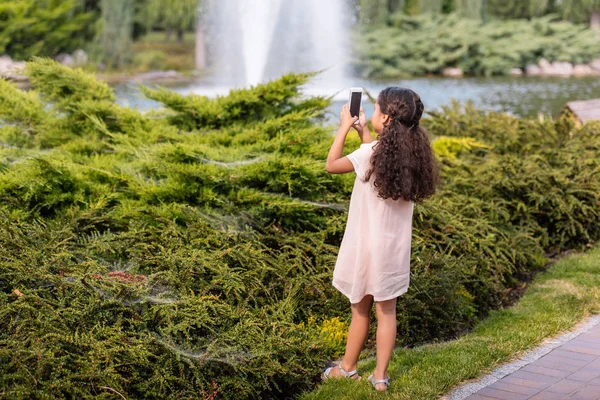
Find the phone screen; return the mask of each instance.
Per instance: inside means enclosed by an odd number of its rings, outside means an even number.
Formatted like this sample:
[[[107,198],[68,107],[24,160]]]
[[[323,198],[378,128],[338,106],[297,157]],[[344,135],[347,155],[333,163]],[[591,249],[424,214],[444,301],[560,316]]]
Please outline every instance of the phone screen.
[[[350,109],[350,113],[352,117],[357,116],[359,116],[360,112],[361,99],[362,93],[360,92],[352,92],[351,94]]]

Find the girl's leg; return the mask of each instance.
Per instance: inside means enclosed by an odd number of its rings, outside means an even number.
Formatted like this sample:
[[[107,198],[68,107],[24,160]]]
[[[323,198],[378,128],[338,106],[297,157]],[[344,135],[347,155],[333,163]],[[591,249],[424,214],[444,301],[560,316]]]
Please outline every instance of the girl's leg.
[[[373,373],[374,379],[384,379],[388,377],[387,372],[388,367],[395,344],[396,336],[396,302],[397,298],[380,302],[376,302],[377,325],[376,340],[376,367]],[[380,383],[376,385],[378,390],[386,390],[386,384]]]
[[[351,323],[349,329],[346,347],[346,351],[340,366],[347,372],[352,371],[356,369],[360,353],[365,343],[368,334],[370,318],[370,312],[373,302],[373,295],[365,295],[360,302],[351,304],[352,314]],[[331,370],[330,375],[332,377],[343,376],[337,366]],[[358,377],[354,376],[355,380]]]

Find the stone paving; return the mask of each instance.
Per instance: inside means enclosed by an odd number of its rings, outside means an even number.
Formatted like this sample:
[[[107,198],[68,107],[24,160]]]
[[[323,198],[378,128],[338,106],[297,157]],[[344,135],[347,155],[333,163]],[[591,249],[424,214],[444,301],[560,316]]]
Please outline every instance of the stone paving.
[[[544,346],[531,352],[530,361],[526,357],[513,364],[512,370],[510,365],[500,367],[486,378],[458,389],[445,398],[449,400],[554,400],[600,400],[600,317],[596,316],[588,320],[585,325],[576,332],[572,332],[554,341],[556,345]]]

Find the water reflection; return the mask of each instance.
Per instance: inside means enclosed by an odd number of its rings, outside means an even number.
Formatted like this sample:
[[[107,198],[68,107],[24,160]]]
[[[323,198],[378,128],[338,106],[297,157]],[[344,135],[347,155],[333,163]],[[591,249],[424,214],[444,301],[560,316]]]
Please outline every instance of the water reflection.
[[[442,78],[422,78],[394,81],[371,81],[357,80],[348,82],[348,86],[364,86],[374,97],[381,90],[388,86],[401,86],[410,88],[420,94],[427,110],[435,110],[455,99],[462,103],[472,101],[478,106],[484,109],[499,111],[522,117],[533,117],[541,113],[557,115],[568,101],[600,98],[600,77],[562,78],[520,77],[516,78],[504,77],[493,78],[464,78],[460,79]],[[142,110],[147,110],[160,106],[156,102],[143,98],[132,84],[119,84],[114,86],[118,103]],[[195,93],[201,95],[213,96],[227,94],[227,88],[215,87],[206,82],[187,82],[168,85],[171,89],[183,94]],[[332,121],[338,117],[341,105],[347,101],[347,88],[325,90],[308,85],[305,91],[308,94],[317,94],[336,97],[329,114]],[[373,105],[365,101],[364,106],[368,114],[372,111]]]

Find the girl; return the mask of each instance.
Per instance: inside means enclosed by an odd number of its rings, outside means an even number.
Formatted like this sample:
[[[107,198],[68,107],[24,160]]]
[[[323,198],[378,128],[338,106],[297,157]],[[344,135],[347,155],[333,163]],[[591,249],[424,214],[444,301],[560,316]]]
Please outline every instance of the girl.
[[[356,177],[351,197],[346,228],[341,244],[333,275],[333,286],[350,299],[352,314],[345,354],[339,365],[325,370],[324,379],[342,376],[360,380],[356,370],[359,356],[368,334],[370,309],[375,301],[378,325],[376,335],[376,369],[367,379],[378,390],[386,390],[389,385],[387,370],[396,339],[396,298],[407,291],[410,278],[410,258],[413,205],[434,194],[438,178],[438,171],[426,131],[419,124],[424,108],[421,98],[410,89],[390,87],[379,94],[371,121],[379,140],[374,140],[367,126],[367,122],[362,109],[359,117],[351,117],[347,104],[342,109],[339,130],[327,158],[326,171],[337,174],[355,171]],[[358,149],[343,158],[344,139],[352,126],[357,130],[362,141]]]

